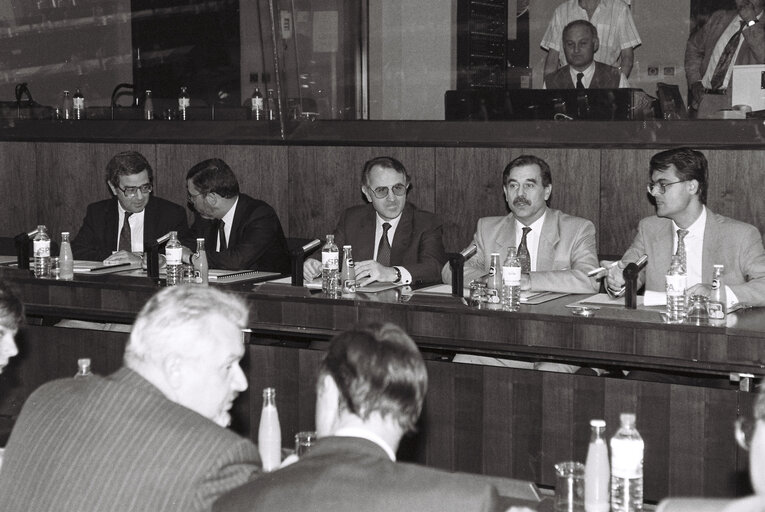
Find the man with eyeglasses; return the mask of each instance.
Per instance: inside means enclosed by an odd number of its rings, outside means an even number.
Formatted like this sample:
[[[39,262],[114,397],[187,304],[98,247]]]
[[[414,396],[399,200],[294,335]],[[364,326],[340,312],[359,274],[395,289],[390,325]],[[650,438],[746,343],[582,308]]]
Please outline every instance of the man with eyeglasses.
[[[176,231],[183,237],[189,228],[184,207],[153,195],[153,170],[144,156],[135,151],[124,151],[114,156],[106,166],[106,180],[114,198],[96,202],[89,205],[82,226],[72,243],[73,254],[76,259],[122,263],[127,262],[140,264],[142,255],[147,247],[169,231]]]
[[[638,287],[645,283],[646,290],[664,292],[666,275],[673,255],[678,254],[678,246],[685,255],[688,288],[687,295],[710,296],[713,264],[723,264],[728,307],[765,306],[765,251],[759,230],[753,226],[715,213],[706,206],[708,182],[708,163],[703,153],[687,148],[678,148],[658,153],[651,158],[649,169],[650,181],[646,189],[656,207],[656,215],[641,220],[633,243],[617,264],[605,261],[600,264],[608,269],[606,284],[609,290],[618,293],[624,285],[622,271],[626,264],[637,261],[644,254],[648,256],[647,264],[638,277]]]
[[[357,285],[362,286],[375,282],[383,282],[422,285],[440,282],[440,270],[446,259],[442,238],[442,222],[433,214],[419,209],[407,202],[407,194],[410,184],[410,177],[403,164],[392,157],[377,157],[365,163],[362,173],[362,193],[370,203],[349,208],[343,213],[334,232],[335,242],[338,246],[352,245],[355,262]],[[319,276],[321,271],[321,261],[310,258],[304,262],[304,279],[309,280]]]

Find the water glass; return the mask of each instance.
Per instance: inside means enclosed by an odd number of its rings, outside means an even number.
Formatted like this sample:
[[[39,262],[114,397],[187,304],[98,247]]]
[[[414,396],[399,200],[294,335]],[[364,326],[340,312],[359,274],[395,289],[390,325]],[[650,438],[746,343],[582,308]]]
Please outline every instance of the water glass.
[[[484,303],[486,299],[486,291],[487,287],[486,283],[475,281],[471,281],[469,285],[470,289],[469,302],[469,306],[478,309],[484,308]]]
[[[58,280],[60,279],[60,257],[50,257],[50,278]]]
[[[305,455],[316,442],[317,438],[316,432],[312,431],[304,431],[298,432],[295,436],[295,454],[299,457]]]
[[[556,478],[555,499],[554,508],[555,512],[584,512],[584,473],[585,469],[584,464],[577,462],[570,461],[559,463],[555,465],[557,480]]]
[[[694,325],[709,325],[708,298],[701,295],[692,295],[690,298],[686,314],[686,323]]]

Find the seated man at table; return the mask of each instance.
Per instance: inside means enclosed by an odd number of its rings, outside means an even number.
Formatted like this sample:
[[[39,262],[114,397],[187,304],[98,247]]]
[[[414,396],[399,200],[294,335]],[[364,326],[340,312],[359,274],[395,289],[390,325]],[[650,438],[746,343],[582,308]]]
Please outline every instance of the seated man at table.
[[[6,447],[0,479],[0,502],[5,512],[110,511],[207,511],[218,496],[247,481],[261,466],[256,446],[225,428],[230,420],[229,411],[237,394],[247,388],[247,381],[238,363],[245,352],[241,331],[247,324],[248,308],[239,298],[209,287],[184,286],[167,288],[151,298],[138,314],[125,351],[124,366],[111,375],[51,381],[38,389],[26,401]]]
[[[316,428],[319,439],[316,445],[296,463],[273,473],[269,473],[221,497],[212,508],[218,512],[270,511],[361,512],[398,510],[417,511],[483,511],[498,510],[497,495],[494,487],[469,477],[396,461],[396,451],[403,435],[414,429],[421,411],[427,388],[427,369],[418,348],[405,332],[393,324],[377,324],[345,332],[334,337],[319,371],[316,404]]]
[[[191,238],[183,240],[185,246],[183,258],[187,264],[196,247],[195,238],[204,238],[209,267],[216,269],[288,272],[290,263],[282,226],[274,209],[265,202],[240,192],[238,180],[229,166],[221,159],[214,158],[200,162],[189,170],[186,177],[187,198],[195,213]]]
[[[73,256],[77,259],[100,261],[105,260],[115,263],[129,262],[140,264],[142,255],[146,248],[169,231],[177,231],[180,236],[184,236],[188,229],[186,213],[182,206],[153,195],[153,170],[144,156],[135,151],[125,151],[114,156],[106,166],[106,180],[114,198],[90,204],[87,209],[83,224],[72,243]]]
[[[344,211],[334,231],[335,242],[341,250],[344,244],[353,246],[357,285],[364,286],[373,282],[422,285],[439,282],[439,270],[446,260],[442,237],[442,221],[432,213],[421,210],[406,201],[411,179],[404,165],[392,157],[377,157],[365,163],[362,173],[362,192],[368,200],[368,204],[350,207]],[[321,261],[310,258],[304,262],[304,278],[309,281],[321,274]]]
[[[728,307],[753,306],[765,306],[765,252],[761,235],[756,227],[715,213],[706,206],[708,182],[708,163],[703,153],[687,148],[677,148],[655,154],[650,161],[648,191],[656,208],[656,215],[640,220],[636,237],[616,266],[605,260],[602,265],[609,268],[605,283],[610,291],[618,292],[624,285],[623,268],[643,255],[648,255],[647,264],[638,276],[638,289],[644,284],[647,291],[664,292],[666,275],[673,255],[679,255],[685,263],[687,278],[687,295],[710,296],[713,265],[723,263]]]
[[[594,61],[595,54],[599,48],[599,41],[596,27],[587,20],[575,20],[566,25],[563,31],[563,47],[567,65],[546,76],[544,80],[544,87],[548,89],[603,89],[626,88],[630,86],[626,78],[617,67]]]
[[[504,195],[511,213],[505,216],[479,218],[473,241],[477,249],[476,254],[464,263],[464,283],[483,277],[489,272],[491,253],[499,253],[501,263],[506,256],[509,247],[516,247],[522,263],[522,290],[528,290],[573,293],[593,293],[597,291],[597,282],[587,276],[588,272],[598,266],[596,248],[595,227],[591,221],[569,215],[546,206],[552,192],[552,180],[550,167],[544,160],[532,155],[522,155],[510,162],[503,171]],[[442,277],[445,283],[451,283],[452,275],[449,264],[442,268]]]

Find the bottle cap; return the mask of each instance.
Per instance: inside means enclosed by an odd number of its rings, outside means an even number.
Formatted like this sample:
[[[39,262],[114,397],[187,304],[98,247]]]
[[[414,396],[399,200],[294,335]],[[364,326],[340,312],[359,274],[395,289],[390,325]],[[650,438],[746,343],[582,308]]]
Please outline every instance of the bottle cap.
[[[343,245],[343,249],[350,249],[353,247],[350,245]]]
[[[622,425],[634,425],[636,419],[636,415],[633,413],[621,413],[620,416],[620,421]]]
[[[596,427],[605,428],[606,424],[605,420],[599,419],[592,419],[590,422],[591,427]]]
[[[68,235],[67,236],[71,233],[67,231],[62,231],[62,236],[64,235]]]
[[[91,364],[91,360],[88,358],[80,358],[82,359],[78,359],[77,363],[79,368],[89,368]]]

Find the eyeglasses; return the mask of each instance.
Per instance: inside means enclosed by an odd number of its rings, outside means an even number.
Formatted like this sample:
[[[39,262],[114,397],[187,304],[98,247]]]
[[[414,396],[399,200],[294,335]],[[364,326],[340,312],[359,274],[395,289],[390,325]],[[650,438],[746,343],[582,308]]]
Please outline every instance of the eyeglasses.
[[[400,183],[389,187],[378,187],[374,189],[370,189],[374,196],[380,199],[387,197],[389,193],[389,189],[393,191],[396,196],[402,196],[406,193],[408,186]]]
[[[195,198],[200,196],[204,194],[202,192],[195,194],[191,194],[191,192],[187,191],[187,198],[188,202],[193,202],[193,201]]]
[[[657,182],[649,182],[647,185],[647,190],[649,194],[655,194],[654,190],[658,188],[658,193],[663,194],[665,193],[667,187],[676,184],[685,182],[690,180],[679,180],[679,181],[667,183]]]
[[[147,183],[139,186],[128,186],[123,188],[118,185],[115,187],[118,189],[128,198],[132,198],[136,196],[139,190],[143,195],[147,195],[152,191],[153,187],[151,183]]]

